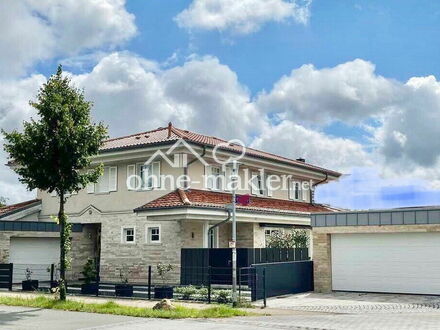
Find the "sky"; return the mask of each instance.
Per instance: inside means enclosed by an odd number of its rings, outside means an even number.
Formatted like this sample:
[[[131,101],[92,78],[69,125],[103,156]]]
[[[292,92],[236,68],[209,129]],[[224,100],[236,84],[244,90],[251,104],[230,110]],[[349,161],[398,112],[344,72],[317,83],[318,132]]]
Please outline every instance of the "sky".
[[[145,1],[127,0],[1,0],[0,8],[0,127],[6,130],[21,129],[23,121],[37,116],[27,102],[34,98],[39,88],[61,63],[76,86],[84,89],[86,97],[94,102],[93,119],[108,124],[111,137],[162,127],[170,121],[176,126],[228,139],[240,138],[250,146],[293,158],[304,157],[308,162],[345,173],[339,181],[321,186],[317,191],[317,201],[351,209],[381,208],[440,204],[440,142],[438,131],[440,120],[439,44],[440,2],[423,0],[356,1],[294,0],[151,0]],[[11,203],[33,198],[36,194],[25,189],[11,169],[0,165],[0,195],[8,198]],[[0,150],[0,164],[6,163],[7,155]]]

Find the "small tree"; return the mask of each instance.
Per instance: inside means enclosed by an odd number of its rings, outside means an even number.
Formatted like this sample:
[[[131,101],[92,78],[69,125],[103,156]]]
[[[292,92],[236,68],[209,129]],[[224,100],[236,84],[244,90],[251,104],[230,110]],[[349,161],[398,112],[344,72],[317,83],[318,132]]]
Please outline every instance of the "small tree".
[[[295,230],[285,233],[278,231],[273,232],[270,236],[267,244],[269,248],[309,248],[309,236],[306,230]]]
[[[23,133],[16,131],[9,133],[3,132],[6,142],[4,147],[15,163],[14,170],[20,177],[20,181],[28,186],[28,190],[40,189],[51,193],[55,191],[59,198],[59,208],[57,220],[60,226],[60,300],[65,300],[66,296],[65,274],[68,263],[67,254],[70,248],[70,232],[71,226],[68,222],[64,209],[67,197],[66,193],[76,192],[84,188],[88,183],[97,181],[102,172],[102,165],[92,169],[88,169],[91,163],[91,156],[96,155],[99,149],[107,135],[107,129],[101,123],[93,125],[90,115],[92,104],[85,100],[83,92],[72,86],[69,78],[63,77],[61,64],[56,73],[40,88],[36,101],[29,104],[36,109],[39,117],[38,122],[32,119],[24,124],[24,129]]]
[[[0,207],[2,207],[6,206],[7,202],[7,198],[0,196]]]

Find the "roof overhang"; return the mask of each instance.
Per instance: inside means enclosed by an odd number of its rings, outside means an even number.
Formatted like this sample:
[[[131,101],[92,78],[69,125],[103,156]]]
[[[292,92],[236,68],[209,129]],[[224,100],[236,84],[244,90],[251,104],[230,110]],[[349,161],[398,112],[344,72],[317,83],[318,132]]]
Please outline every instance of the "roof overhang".
[[[193,207],[183,206],[185,207],[162,208],[150,209],[137,212],[138,216],[145,216],[149,219],[154,220],[189,220],[212,221],[224,220],[227,216],[227,212],[226,209],[201,207]],[[275,213],[267,213],[244,210],[237,210],[236,216],[237,218],[237,222],[247,222],[272,224],[301,225],[310,225],[310,213],[296,214],[283,212]]]

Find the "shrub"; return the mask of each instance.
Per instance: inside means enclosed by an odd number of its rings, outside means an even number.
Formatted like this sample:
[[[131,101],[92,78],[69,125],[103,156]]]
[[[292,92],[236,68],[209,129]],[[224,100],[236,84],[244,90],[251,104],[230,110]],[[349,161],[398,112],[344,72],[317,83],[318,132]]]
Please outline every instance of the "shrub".
[[[226,304],[231,302],[232,301],[230,291],[226,290],[215,290],[214,294],[213,296],[215,301],[221,304]]]
[[[180,287],[175,288],[175,292],[179,294],[181,294],[181,298],[184,300],[188,300],[192,298],[197,293],[198,289],[191,285],[188,286]]]

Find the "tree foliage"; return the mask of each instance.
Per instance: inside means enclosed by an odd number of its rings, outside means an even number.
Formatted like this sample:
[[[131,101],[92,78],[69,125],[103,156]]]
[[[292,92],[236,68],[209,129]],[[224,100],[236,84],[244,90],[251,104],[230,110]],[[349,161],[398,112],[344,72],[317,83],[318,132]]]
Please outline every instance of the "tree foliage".
[[[305,230],[299,230],[295,229],[289,232],[274,231],[270,236],[267,245],[270,248],[309,248],[309,233]]]
[[[7,198],[0,196],[0,208],[6,206],[7,204]]]
[[[24,122],[23,132],[14,131],[9,133],[2,131],[6,141],[4,147],[12,159],[14,165],[13,169],[19,176],[21,182],[27,185],[28,189],[38,189],[50,192],[56,191],[59,197],[59,210],[57,220],[60,226],[60,299],[64,300],[66,291],[65,284],[65,271],[68,264],[67,254],[70,247],[70,226],[64,211],[64,205],[66,201],[66,193],[82,190],[89,182],[96,182],[102,172],[102,165],[91,169],[91,157],[97,154],[99,149],[107,135],[107,129],[102,123],[94,124],[91,119],[90,112],[92,104],[85,100],[84,93],[71,85],[70,79],[62,75],[62,69],[60,65],[55,73],[40,89],[35,102],[29,104],[37,110],[38,120],[32,119],[28,122]]]

